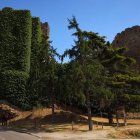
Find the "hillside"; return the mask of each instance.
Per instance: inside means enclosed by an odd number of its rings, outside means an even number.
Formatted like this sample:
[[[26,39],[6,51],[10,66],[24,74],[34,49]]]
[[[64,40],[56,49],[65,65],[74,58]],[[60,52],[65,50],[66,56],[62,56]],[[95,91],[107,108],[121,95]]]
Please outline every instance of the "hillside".
[[[130,136],[130,139],[132,134],[136,132],[135,131],[135,130],[139,132],[140,125],[140,121],[139,120],[140,115],[138,112],[137,114],[129,113],[127,115],[130,119],[127,120],[128,126],[126,127],[122,127],[123,125],[123,120],[119,119],[120,124],[119,126],[121,127],[115,127],[116,125],[116,121],[114,118],[114,124],[115,125],[111,126],[108,124],[108,120],[107,118],[97,117],[95,114],[92,118],[94,126],[94,130],[96,130],[96,133],[92,133],[88,132],[87,117],[85,114],[80,114],[66,110],[60,107],[55,108],[55,113],[52,122],[52,112],[51,108],[39,108],[34,109],[31,111],[22,111],[20,110],[16,107],[6,102],[1,102],[0,106],[2,110],[7,110],[11,112],[16,113],[16,117],[10,120],[9,119],[9,124],[8,128],[14,130],[22,132],[32,133],[34,135],[41,137],[45,138],[43,139],[45,140],[49,138],[57,139],[58,135],[61,138],[65,138],[64,136],[71,138],[73,137],[78,139],[82,138],[89,139],[93,137],[98,138],[105,138],[110,137],[121,138],[125,138]],[[134,131],[131,135],[131,133],[132,129]],[[132,117],[137,117],[137,119]]]
[[[120,33],[118,33],[112,43],[112,46],[116,48],[119,47],[127,47],[129,49],[127,53],[128,56],[135,58],[137,62],[137,66],[140,71],[140,26],[134,26],[130,28],[127,28],[123,31]]]
[[[39,109],[35,109],[32,111],[24,111],[20,112],[18,116],[12,120],[10,122],[10,126],[14,128],[22,129],[26,129],[25,128],[29,130],[36,129],[41,131],[44,130],[49,132],[52,131],[52,132],[56,131],[67,130],[71,130],[72,128],[72,123],[73,121],[74,129],[79,131],[84,130],[84,131],[88,130],[87,121],[87,116],[86,116],[83,114],[79,114],[69,111],[63,110],[62,108],[58,109],[55,109],[55,113],[53,118],[53,122],[52,119],[51,108],[41,108]],[[105,129],[112,128],[108,123],[108,119],[106,118],[98,117],[94,117],[92,118],[94,125],[95,127],[96,125],[96,129],[102,129],[102,124],[103,124]],[[135,119],[131,117],[133,116],[131,113],[126,115],[131,118],[127,120],[128,125],[140,126],[140,122],[139,120],[140,114],[137,114],[137,118],[135,118]],[[119,119],[120,125],[121,127],[123,124],[123,120],[121,119]],[[116,120],[114,117],[114,125],[116,125]],[[135,116],[136,117],[136,113]]]

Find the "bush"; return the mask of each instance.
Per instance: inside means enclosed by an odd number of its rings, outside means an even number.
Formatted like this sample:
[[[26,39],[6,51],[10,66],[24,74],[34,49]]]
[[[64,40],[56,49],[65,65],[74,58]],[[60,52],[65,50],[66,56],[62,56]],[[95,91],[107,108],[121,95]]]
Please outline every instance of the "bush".
[[[26,10],[13,10],[10,8],[5,8],[1,11],[0,12],[0,69],[5,70],[15,70],[24,71],[28,73],[29,73],[30,67],[30,62],[31,44],[31,32],[32,22],[31,18],[30,11]]]
[[[13,71],[9,70],[9,71],[2,72],[0,75],[0,98],[5,100],[5,99],[9,101],[11,103],[15,105],[20,105],[20,107],[24,105],[22,104],[26,104],[26,85],[28,77],[28,76],[25,72]]]
[[[36,57],[38,57],[38,53],[41,46],[42,36],[41,38],[42,33],[41,28],[41,23],[39,18],[35,17],[36,18],[32,18],[32,38],[31,53],[31,72],[36,70],[36,67],[39,59]]]

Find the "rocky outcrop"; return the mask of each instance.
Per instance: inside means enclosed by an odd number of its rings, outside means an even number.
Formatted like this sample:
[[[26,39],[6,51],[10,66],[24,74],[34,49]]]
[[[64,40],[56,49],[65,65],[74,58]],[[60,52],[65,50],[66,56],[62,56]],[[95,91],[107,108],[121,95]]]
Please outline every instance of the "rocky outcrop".
[[[48,22],[44,22],[46,23],[41,23],[41,27],[43,34],[45,34],[49,37],[50,32],[50,28]]]
[[[140,26],[133,26],[133,27],[125,29],[125,30],[120,33],[118,33],[112,43],[112,46],[116,48],[119,47],[127,47],[128,49],[127,55],[136,59],[137,63],[136,66],[139,70],[140,72]]]

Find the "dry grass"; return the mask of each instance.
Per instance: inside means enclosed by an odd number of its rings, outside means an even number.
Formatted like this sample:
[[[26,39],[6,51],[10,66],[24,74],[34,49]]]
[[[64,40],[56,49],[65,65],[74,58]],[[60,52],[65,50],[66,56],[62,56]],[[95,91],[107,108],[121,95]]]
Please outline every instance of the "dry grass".
[[[121,138],[134,137],[137,133],[125,129],[139,129],[140,127],[140,121],[137,119],[127,119],[128,125],[127,127],[122,127],[123,125],[120,127],[109,126],[108,123],[108,119],[99,117],[94,117],[92,118],[94,123],[94,129],[96,133],[88,133],[87,116],[83,115],[79,115],[70,111],[66,111],[61,109],[57,109],[55,110],[55,114],[52,123],[52,115],[51,108],[42,108],[38,109],[35,109],[32,111],[19,112],[19,116],[10,121],[10,127],[19,130],[24,130],[28,132],[40,132],[38,133],[46,132],[50,132],[48,133],[44,133],[49,135],[45,136],[43,136],[49,138],[51,133],[52,135],[52,139],[56,133],[56,137],[60,135],[61,136],[62,134],[62,138],[65,134],[68,137],[72,137],[70,136],[76,137],[80,139],[81,136],[86,137],[86,138],[91,136],[93,137],[100,138],[106,138],[109,133],[111,133],[109,136],[112,138]],[[121,119],[118,121],[123,124],[123,120]],[[103,129],[102,127],[101,123],[102,125],[103,123]],[[72,124],[73,121],[73,126]],[[134,136],[131,135],[133,134]]]
[[[130,129],[120,130],[119,131],[109,134],[108,136],[111,138],[124,139],[128,139],[133,138],[131,139],[138,138],[136,139],[140,138],[140,128],[131,129],[129,128]]]
[[[96,133],[88,133],[87,116],[74,113],[70,111],[66,111],[62,109],[56,108],[53,120],[52,122],[52,113],[51,108],[41,108],[39,109],[35,109],[32,111],[27,111],[23,112],[19,110],[17,111],[18,115],[18,116],[10,121],[10,127],[19,130],[24,130],[28,132],[38,132],[42,133],[43,132],[54,132],[52,133],[45,133],[45,135],[48,134],[46,137],[51,140],[54,136],[56,133],[56,137],[59,136],[65,136],[69,137],[73,136],[75,139],[75,137],[80,139],[81,135],[84,137],[90,137],[89,139],[91,139],[91,137],[99,138],[106,138],[109,133],[109,137],[114,138],[139,138],[140,132],[140,120],[138,119],[127,119],[128,126],[126,127],[123,126],[123,119],[119,119],[120,124],[121,123],[120,127],[109,126],[108,123],[108,119],[99,117],[94,117],[92,118],[94,123],[94,129]],[[11,108],[6,105],[0,105],[5,109],[13,109],[13,111],[16,111],[16,109]],[[50,134],[52,134],[52,138],[49,138]],[[114,118],[114,123],[116,123],[116,121]],[[102,129],[102,125],[103,123],[103,127]]]
[[[73,125],[73,129],[76,131],[83,131],[83,132],[88,130],[87,121],[87,117],[83,115],[78,115],[69,111],[65,111],[61,109],[59,109],[55,110],[54,120],[52,124],[51,119],[52,121],[51,109],[49,108],[41,108],[39,109],[35,109],[32,111],[21,112],[19,116],[10,122],[11,126],[14,127],[19,128],[23,129],[22,128],[26,129],[31,130],[35,129],[39,131],[53,132],[62,131],[71,131],[72,129],[72,122],[74,122]],[[94,124],[94,128],[95,130],[99,130],[102,129],[101,123],[102,125],[102,122],[104,126],[103,127],[104,130],[112,129],[112,127],[108,125],[108,119],[99,117],[93,117]],[[127,121],[129,125],[140,125],[140,121],[137,119],[130,119]],[[124,120],[120,119],[120,123],[123,123],[123,121]],[[114,121],[115,123],[115,120]]]
[[[127,123],[130,125],[140,125],[140,119],[127,119]],[[97,122],[99,122],[108,123],[108,119],[106,118],[97,117],[93,117],[93,120]],[[125,121],[123,119],[119,119],[119,123],[123,123]],[[81,115],[83,117],[87,119],[87,116]],[[116,119],[113,119],[113,122],[116,123]]]
[[[85,125],[86,119],[76,114],[69,111],[65,111],[60,109],[55,110],[54,120],[52,124],[52,120],[51,109],[49,108],[40,108],[42,109],[32,110],[34,111],[21,112],[19,116],[12,120],[11,119],[10,125],[15,128],[19,128],[32,129],[36,128],[37,130],[41,130],[49,132],[59,131],[63,131],[61,130],[67,131],[72,130],[72,120],[73,122],[74,120],[73,125],[74,130],[85,130],[87,129],[87,125]]]

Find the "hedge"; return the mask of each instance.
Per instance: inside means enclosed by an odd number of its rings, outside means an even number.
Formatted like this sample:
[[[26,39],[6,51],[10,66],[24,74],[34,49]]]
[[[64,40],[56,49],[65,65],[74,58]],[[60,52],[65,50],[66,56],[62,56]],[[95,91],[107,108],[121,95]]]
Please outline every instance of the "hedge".
[[[1,11],[0,12],[0,69],[5,70],[16,70],[23,71],[29,73],[30,68],[30,64],[31,46],[31,37],[32,23],[30,11],[26,10],[13,10],[10,8],[5,8]]]
[[[39,101],[37,100],[39,99],[38,86],[33,84],[36,83],[37,78],[38,80],[39,74],[39,68],[40,70],[39,63],[39,55],[38,55],[39,53],[42,41],[42,36],[41,23],[39,18],[38,17],[34,17],[33,19],[32,17],[32,37],[31,54],[31,62],[30,77],[28,81],[28,92],[29,96],[28,97],[30,101],[30,105],[32,106],[36,106],[37,105]]]
[[[27,103],[26,102],[26,85],[28,77],[28,74],[26,72],[22,72],[11,70],[7,70],[9,71],[5,71],[1,73],[0,74],[0,98],[1,100],[5,99],[3,100],[8,100],[9,102],[14,104],[15,105],[20,105],[20,107],[24,105],[23,104]]]
[[[15,105],[21,105],[18,107],[27,106],[27,100],[28,102],[32,95],[33,97],[37,89],[33,87],[33,82],[35,81],[37,73],[38,67],[38,53],[40,49],[42,41],[42,36],[41,23],[39,18],[37,17],[32,18],[30,11],[26,10],[14,10],[11,8],[5,8],[0,11],[0,99],[2,99],[7,100]]]
[[[31,53],[31,71],[35,69],[33,68],[36,67],[37,61],[38,58],[37,58],[40,47],[41,47],[42,37],[41,23],[39,18],[37,17],[33,18],[32,19],[32,38]]]

